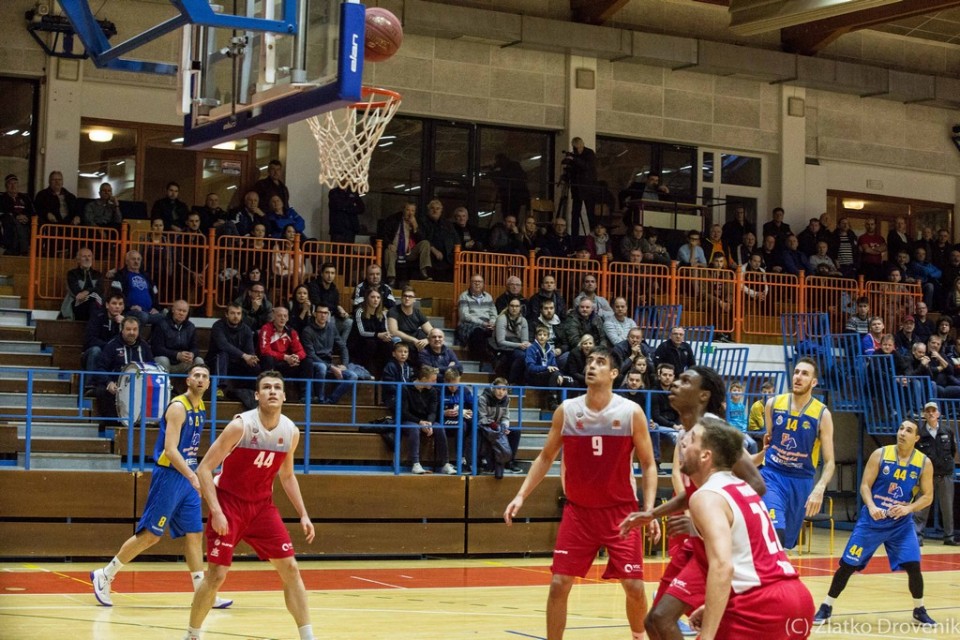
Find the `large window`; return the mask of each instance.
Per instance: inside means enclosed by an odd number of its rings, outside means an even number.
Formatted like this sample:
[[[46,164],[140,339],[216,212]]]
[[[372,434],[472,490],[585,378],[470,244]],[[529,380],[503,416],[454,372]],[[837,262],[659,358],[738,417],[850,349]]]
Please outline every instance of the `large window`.
[[[660,175],[660,184],[665,185],[670,189],[671,198],[681,202],[696,203],[696,189],[698,174],[696,167],[697,148],[693,147],[598,136],[596,145],[598,180],[608,189],[610,196],[620,205],[619,194],[634,182],[644,183],[650,174]]]
[[[0,111],[0,175],[16,174],[19,179],[20,190],[34,194],[36,185],[34,173],[39,102],[39,83],[35,80],[31,80],[0,77],[0,95],[2,99],[3,107]]]

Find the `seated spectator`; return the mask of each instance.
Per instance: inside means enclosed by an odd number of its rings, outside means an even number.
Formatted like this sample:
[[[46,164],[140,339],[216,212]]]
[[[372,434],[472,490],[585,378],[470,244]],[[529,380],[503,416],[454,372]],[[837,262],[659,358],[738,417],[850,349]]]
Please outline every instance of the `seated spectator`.
[[[105,344],[97,359],[94,370],[102,373],[95,378],[98,413],[109,423],[109,419],[118,417],[116,399],[119,388],[117,375],[111,375],[121,371],[131,363],[145,364],[154,361],[150,346],[140,338],[140,323],[135,316],[127,316],[122,319],[120,333]]]
[[[644,227],[641,223],[636,223],[631,226],[630,233],[624,236],[620,242],[619,246],[618,259],[628,262],[632,261],[630,257],[631,252],[636,250],[642,253],[644,246]]]
[[[305,326],[300,334],[308,365],[312,371],[313,387],[313,401],[319,404],[336,404],[352,387],[358,375],[348,369],[350,359],[347,347],[330,318],[332,311],[324,304],[320,304],[314,310],[313,319]],[[328,396],[325,389],[327,380],[335,380],[338,384]],[[333,357],[335,350],[340,355],[340,364],[333,364]]]
[[[733,324],[734,286],[734,275],[726,266],[726,257],[721,254],[716,254],[711,263],[711,267],[708,273],[710,280],[703,283],[704,307],[709,317],[713,317],[716,325],[726,328],[724,333],[718,333],[717,341],[730,342],[729,331]]]
[[[478,446],[479,458],[492,462],[495,478],[502,478],[505,468],[514,473],[522,473],[522,469],[516,460],[521,434],[520,429],[511,429],[510,404],[506,379],[499,377],[494,379],[492,385],[484,389],[477,401],[478,406],[477,429],[481,437]],[[509,452],[504,449],[504,436]]]
[[[701,239],[701,233],[696,230],[689,230],[687,233],[687,242],[678,249],[677,259],[681,266],[707,266],[706,258],[703,250],[700,245]]]
[[[237,288],[237,294],[234,299],[234,303],[241,304],[245,298],[246,300],[249,289],[255,285],[259,284],[264,290],[265,299],[269,300],[269,296],[267,295],[266,286],[263,269],[257,265],[252,265],[242,277]]]
[[[446,346],[444,340],[444,334],[441,328],[432,328],[428,335],[428,346],[419,352],[419,360],[421,364],[425,364],[437,369],[440,374],[445,374],[446,370],[451,368],[456,369],[459,373],[463,374],[463,367],[453,350]]]
[[[849,220],[845,217],[838,219],[837,229],[835,230],[831,249],[831,255],[834,259],[840,272],[847,278],[855,278],[859,267],[859,247],[856,234],[850,229]]]
[[[256,191],[248,191],[244,196],[242,205],[236,209],[228,212],[227,222],[231,223],[239,236],[247,236],[252,232],[254,224],[262,223],[266,229],[266,215],[260,207],[260,198]]]
[[[165,229],[176,231],[182,230],[186,216],[189,212],[188,206],[179,199],[180,185],[176,182],[172,181],[167,183],[165,197],[159,199],[155,201],[151,208],[150,216],[151,220],[159,218],[163,220]]]
[[[899,329],[895,335],[896,347],[899,354],[908,355],[911,353],[913,344],[921,341],[916,334],[916,319],[912,314],[904,316],[900,324]]]
[[[60,309],[60,314],[63,319],[70,320],[86,321],[99,310],[103,303],[101,295],[103,280],[102,274],[92,267],[93,261],[93,251],[85,246],[77,251],[77,267],[67,272],[66,279],[66,286],[67,292]]]
[[[497,316],[496,306],[491,295],[484,290],[484,280],[482,275],[474,274],[471,278],[471,286],[458,297],[458,316],[457,337],[460,343],[468,347],[471,355],[475,359],[482,361],[489,341],[492,337]]]
[[[594,313],[594,306],[592,301],[588,299],[582,299],[576,308],[576,312],[570,314],[558,327],[554,346],[560,350],[563,355],[576,347],[583,335],[588,334],[592,335],[596,346],[601,347],[608,347],[603,328],[603,323],[599,316]],[[562,363],[565,356],[561,355],[559,359]]]
[[[386,270],[387,282],[392,286],[396,286],[397,270],[398,265],[405,267],[408,263],[417,265],[420,279],[430,280],[429,270],[432,265],[431,247],[420,229],[417,219],[415,203],[407,203],[402,211],[391,215],[383,221],[383,231],[381,238],[384,244],[384,259]]]
[[[164,221],[160,218],[155,218],[150,221],[150,230],[137,248],[142,258],[142,270],[145,276],[153,283],[167,284],[170,277],[173,273],[173,248],[171,244],[172,238],[165,232]]]
[[[777,241],[775,237],[771,235],[765,235],[760,248],[755,252],[761,255],[763,266],[766,272],[771,273],[781,273],[783,270],[782,253],[783,248],[777,245]]]
[[[536,256],[542,254],[544,237],[544,230],[539,226],[535,217],[531,215],[526,217],[518,237],[519,241],[518,252],[521,255],[528,255],[531,251]]]
[[[196,335],[196,326],[188,319],[190,308],[186,300],[177,300],[171,306],[169,314],[154,324],[151,331],[151,349],[155,357],[156,364],[167,372],[177,374],[187,373],[195,365],[204,364],[204,360],[198,355]]]
[[[452,227],[457,237],[457,244],[460,244],[462,251],[483,251],[483,233],[479,228],[469,222],[469,211],[464,207],[457,207],[453,213],[453,223]]]
[[[556,341],[556,333],[561,321],[555,314],[555,305],[552,301],[548,300],[543,302],[540,315],[531,322],[528,317],[528,332],[532,332],[534,327],[543,326],[548,330],[548,343],[554,350],[555,356],[559,356],[562,352],[555,347]]]
[[[650,429],[655,458],[659,464],[661,457],[661,436],[666,437],[671,443],[676,444],[681,429],[679,415],[669,402],[669,394],[675,378],[675,371],[673,365],[665,362],[657,365],[657,393],[653,393],[651,397],[651,422]]]
[[[259,201],[263,203],[268,203],[273,196],[280,196],[284,208],[288,208],[290,201],[289,191],[282,178],[283,165],[278,159],[271,159],[267,166],[267,176],[257,181],[253,186],[253,190],[258,196]]]
[[[726,405],[726,418],[727,422],[740,431],[746,436],[748,429],[748,416],[746,404],[744,397],[744,389],[742,384],[738,382],[734,382],[729,385],[728,399]],[[757,445],[756,441],[749,437],[743,437],[743,446],[752,454],[757,454]]]
[[[272,321],[264,324],[258,334],[258,349],[263,371],[279,371],[287,381],[286,391],[288,398],[292,395],[294,385],[290,384],[290,379],[304,379],[309,377],[312,372],[306,360],[306,353],[296,331],[288,327],[289,313],[285,307],[277,307],[273,310]]]
[[[527,321],[522,314],[522,306],[520,300],[514,299],[508,305],[497,317],[492,345],[496,355],[494,366],[495,372],[501,377],[506,377],[512,384],[518,384],[522,380],[525,352],[531,343],[529,337],[529,329]]]
[[[111,282],[111,289],[124,295],[127,314],[134,314],[142,324],[151,324],[159,319],[159,312],[156,301],[157,291],[156,287],[146,274],[141,271],[142,259],[140,252],[130,250],[125,257],[125,267],[121,269],[112,269],[105,274]]]
[[[403,289],[400,304],[390,309],[387,314],[387,327],[391,336],[408,344],[412,352],[416,353],[428,347],[427,336],[433,331],[433,327],[420,308],[417,302],[416,293],[412,287],[408,286]]]
[[[813,272],[818,276],[839,277],[843,277],[834,261],[828,254],[829,246],[827,242],[822,240],[816,243],[816,252],[809,258],[808,262]],[[826,267],[826,272],[821,271],[821,266]]]
[[[557,217],[546,231],[543,237],[541,246],[542,250],[541,255],[557,257],[571,257],[574,251],[572,236],[567,232],[567,222],[565,217]]]
[[[862,296],[857,299],[856,306],[856,313],[848,318],[845,327],[846,332],[859,334],[861,337],[867,335],[870,331],[870,324],[871,318],[869,300],[866,296]]]
[[[252,330],[256,332],[269,321],[270,316],[273,310],[273,306],[266,298],[265,285],[254,282],[247,290],[245,295],[240,305],[243,315],[243,320]],[[269,370],[267,367],[262,370]]]
[[[915,281],[920,283],[923,299],[928,308],[933,307],[934,303],[937,298],[938,284],[943,272],[931,263],[927,261],[927,253],[924,248],[919,246],[914,249],[914,258],[907,266],[907,275]]]
[[[781,273],[799,276],[801,270],[808,274],[812,273],[812,268],[807,258],[802,252],[798,250],[798,238],[792,234],[786,237],[784,248],[780,255],[780,261]]]
[[[621,373],[620,380],[622,380],[627,372],[637,366],[642,362],[654,359],[654,350],[645,342],[642,329],[638,327],[633,327],[629,331],[625,340],[619,342],[614,345],[613,350],[621,361]]]
[[[605,254],[610,260],[614,257],[611,248],[611,240],[606,227],[602,224],[597,224],[586,238],[585,243],[585,247],[593,260],[600,260]]]
[[[744,276],[744,283],[742,289],[748,304],[744,314],[759,314],[766,302],[769,292],[769,287],[766,276],[766,272],[762,265],[764,260],[759,253],[754,253],[746,264],[740,268]]]
[[[935,331],[935,326],[933,322],[928,316],[928,305],[924,302],[919,302],[916,306],[916,312],[914,316],[916,322],[915,333],[917,340],[925,342]]]
[[[671,262],[670,254],[664,246],[658,243],[658,232],[656,228],[651,227],[647,227],[645,233],[641,246],[643,253],[643,257],[644,261],[669,266]]]
[[[109,228],[119,230],[122,220],[118,199],[113,194],[113,189],[111,183],[103,182],[99,188],[99,199],[90,201],[85,205],[83,213],[83,224],[87,226],[93,226]]]
[[[365,212],[365,205],[361,196],[354,190],[335,187],[328,193],[330,232],[330,241],[337,243],[355,243],[356,235],[361,230],[360,218]]]
[[[290,316],[288,325],[302,336],[302,331],[314,318],[314,306],[310,300],[309,290],[306,285],[300,284],[294,290],[292,299],[288,302],[289,316]]]
[[[696,365],[696,361],[691,346],[685,340],[685,329],[681,327],[673,327],[670,332],[669,339],[662,342],[655,351],[655,361],[660,372],[660,364],[672,364],[675,377],[687,369]]]
[[[953,343],[954,336],[953,333],[953,321],[951,317],[947,316],[941,316],[936,323],[936,330],[932,335],[940,337],[943,345],[949,345]]]
[[[365,302],[367,292],[372,289],[380,293],[383,306],[388,310],[397,304],[391,288],[387,283],[382,282],[382,270],[379,264],[371,264],[366,268],[365,275],[365,279],[356,286],[353,293],[353,312]]]
[[[285,206],[283,201],[279,195],[274,195],[267,201],[268,207],[266,214],[267,235],[272,238],[288,238],[286,230],[288,226],[292,226],[294,230],[294,234],[302,236],[305,229],[305,220],[291,207]]]
[[[340,303],[340,291],[335,283],[337,272],[336,265],[331,262],[321,264],[319,277],[311,279],[306,285],[308,289],[310,302],[315,306],[325,304],[330,310],[338,332],[345,342],[349,335],[353,320],[351,315]]]
[[[393,344],[392,356],[389,362],[384,366],[382,377],[382,383],[405,383],[412,382],[415,378],[414,370],[408,362],[410,351],[409,344],[402,342],[398,342]],[[394,384],[385,384],[380,387],[381,391],[382,404],[391,412],[395,412],[398,386]]]
[[[550,388],[547,398],[547,407],[549,411],[553,411],[558,407],[560,402],[559,393],[555,389],[562,387],[564,383],[563,376],[560,372],[554,351],[547,342],[549,332],[546,327],[539,325],[535,331],[535,342],[526,350],[524,379],[527,386]]]
[[[563,364],[561,370],[565,377],[572,379],[572,384],[568,385],[581,389],[586,389],[585,372],[586,360],[588,355],[594,350],[596,342],[591,334],[584,334],[580,339],[576,347],[570,351],[569,356]]]
[[[718,224],[711,225],[708,237],[704,240],[702,249],[706,259],[707,264],[711,264],[716,256],[725,256],[725,252],[722,237],[722,227]]]
[[[381,374],[384,363],[389,359],[394,341],[387,327],[387,317],[379,290],[370,288],[366,292],[363,304],[356,309],[352,328],[347,342],[347,346],[354,362],[364,367],[376,378]]]
[[[604,334],[608,344],[615,346],[627,339],[628,334],[630,330],[637,326],[635,321],[627,315],[629,311],[627,299],[623,297],[616,297],[613,302],[613,315],[604,319]]]
[[[736,265],[742,270],[749,261],[750,257],[758,250],[756,237],[752,232],[748,232],[743,235],[742,243],[736,246],[733,251],[731,257],[731,262]]]
[[[754,440],[759,437],[761,441],[766,432],[765,419],[765,407],[768,400],[774,396],[775,386],[771,380],[765,380],[760,387],[761,397],[754,402],[751,406],[748,421],[748,432]]]
[[[0,195],[0,229],[2,233],[3,249],[7,255],[29,255],[30,249],[30,219],[36,215],[32,201],[28,194],[19,192],[19,182],[17,176],[13,174],[8,174],[5,179],[6,191]]]
[[[470,435],[473,430],[473,418],[474,396],[469,386],[460,384],[461,374],[455,369],[449,367],[443,375],[444,386],[437,392],[440,394],[442,422],[446,427],[453,427],[451,435],[456,443],[456,431],[462,428],[463,438],[463,451],[467,451],[471,441]]]
[[[574,299],[573,306],[577,307],[582,299],[590,299],[594,304],[595,312],[599,315],[601,320],[605,322],[609,318],[613,318],[614,314],[613,310],[609,302],[604,297],[597,294],[597,276],[593,274],[588,274],[584,276],[580,293]]]
[[[521,304],[522,313],[526,318],[526,301],[522,295],[522,280],[513,274],[506,279],[506,289],[495,301],[495,306],[498,314],[503,312],[511,301],[518,300]]]
[[[503,218],[502,222],[495,223],[490,229],[487,244],[487,248],[493,253],[513,254],[522,252],[521,238],[517,223],[517,216],[510,214],[506,214]]]
[[[219,194],[211,192],[206,196],[204,205],[192,209],[200,215],[201,224],[200,229],[205,236],[210,229],[213,228],[217,236],[226,235],[238,235],[235,224],[231,221],[228,212],[220,207]]]
[[[861,344],[863,355],[872,355],[880,349],[880,342],[885,330],[883,319],[878,316],[874,316],[869,319],[869,329],[867,333],[862,335]]]
[[[646,389],[652,389],[656,383],[654,376],[654,369],[651,357],[639,357],[634,362],[633,367],[628,370],[628,374],[639,374],[641,377],[639,388]]]
[[[82,365],[85,371],[90,372],[97,371],[96,364],[104,346],[121,332],[121,324],[124,318],[125,306],[123,296],[117,292],[108,293],[105,306],[96,310],[90,317],[86,325],[83,352],[81,356]],[[89,393],[95,385],[88,375],[85,386],[85,392]]]
[[[810,218],[807,227],[797,235],[798,245],[798,250],[809,258],[814,255],[819,253],[818,248],[818,243],[823,242],[829,247],[830,233],[822,227],[819,218]]]
[[[928,338],[927,345],[927,354],[930,359],[929,367],[931,376],[936,384],[946,386],[953,385],[957,379],[953,375],[953,367],[951,363],[942,351],[943,344],[942,340],[938,335],[934,334]]]
[[[48,224],[71,225],[79,225],[82,221],[81,213],[78,208],[76,196],[63,187],[63,174],[59,171],[52,171],[48,178],[48,187],[38,192],[34,199],[34,205],[37,213],[39,227]]]
[[[253,381],[228,380],[224,378],[256,378],[261,371],[260,360],[256,352],[256,338],[253,330],[244,320],[244,311],[240,305],[231,303],[227,308],[223,317],[213,324],[210,334],[210,344],[206,359],[212,366],[212,374],[219,377],[217,394],[220,398],[225,390],[235,388],[252,389]]]
[[[447,276],[452,274],[454,248],[459,238],[449,222],[443,218],[443,205],[440,200],[435,199],[428,202],[427,213],[418,222],[424,238],[430,245],[432,275],[439,277],[438,273]]]
[[[753,235],[755,245],[756,233],[756,228],[755,223],[747,220],[745,206],[737,203],[734,207],[734,219],[728,221],[723,225],[721,237],[729,260],[734,264],[739,265],[743,264],[749,256],[749,252],[744,255],[742,261],[738,259],[738,248],[744,243],[744,236],[748,233]]]
[[[944,300],[942,306],[943,311],[955,319],[960,317],[960,276],[957,276],[945,289]],[[959,256],[960,252],[953,252]]]
[[[310,261],[302,251],[302,248],[298,249],[297,244],[297,233],[293,225],[287,225],[283,231],[283,239],[273,253],[273,273],[281,279],[299,283],[312,276],[312,266]]]
[[[559,319],[558,322],[563,320],[566,314],[566,304],[564,298],[557,290],[557,286],[556,277],[552,274],[544,274],[541,278],[538,292],[531,296],[527,303],[527,317],[529,326],[534,326],[541,314],[541,307],[544,302],[550,299],[554,304],[554,315]]]
[[[421,364],[415,383],[402,386],[401,398],[401,423],[406,428],[412,464],[411,469],[412,473],[419,475],[427,473],[426,469],[420,464],[421,437],[434,437],[434,471],[449,475],[456,475],[456,469],[449,463],[447,438],[445,430],[439,420],[439,395],[436,386],[438,375],[437,369]]]
[[[183,231],[174,238],[178,244],[174,246],[172,254],[174,274],[172,275],[174,294],[188,300],[192,305],[200,306],[203,301],[203,290],[206,283],[206,270],[213,265],[208,265],[207,240],[201,230],[201,215],[195,211],[191,211],[186,217]]]

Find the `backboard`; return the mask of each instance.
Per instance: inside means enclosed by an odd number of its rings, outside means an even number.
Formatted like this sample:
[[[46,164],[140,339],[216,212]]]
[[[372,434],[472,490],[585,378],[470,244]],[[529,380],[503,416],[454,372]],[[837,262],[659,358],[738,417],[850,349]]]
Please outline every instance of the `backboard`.
[[[222,6],[212,5],[220,20],[230,26],[184,25],[179,72],[179,108],[184,117],[184,148],[200,149],[346,106],[361,99],[364,40],[364,6],[355,1],[325,0],[241,0],[237,2],[223,1]],[[269,30],[260,30],[262,24],[275,25]],[[187,0],[171,0],[176,4]],[[282,32],[285,23],[289,32]]]

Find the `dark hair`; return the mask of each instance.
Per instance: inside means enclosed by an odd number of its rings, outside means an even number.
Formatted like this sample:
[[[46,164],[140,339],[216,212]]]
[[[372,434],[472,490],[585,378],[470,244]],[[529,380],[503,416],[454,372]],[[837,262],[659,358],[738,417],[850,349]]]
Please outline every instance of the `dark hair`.
[[[720,375],[712,368],[700,365],[696,365],[687,369],[696,372],[700,378],[700,389],[710,392],[710,397],[706,404],[705,412],[717,415],[724,415],[724,411],[723,407],[726,397],[726,387]]]
[[[174,186],[178,188],[179,190],[180,186],[176,181],[171,181],[167,183],[166,188],[169,189],[169,188]]]
[[[123,294],[118,291],[114,291],[114,292],[108,295],[107,297],[107,301],[108,303],[113,300],[118,298],[125,301],[124,298]]]
[[[658,376],[662,370],[667,369],[671,370],[675,373],[676,369],[675,365],[671,363],[667,362],[663,362],[658,364],[656,368]]]
[[[605,356],[608,360],[612,369],[621,370],[622,362],[618,353],[605,347],[595,347],[590,356]]]
[[[128,315],[123,317],[121,321],[121,327],[125,326],[128,324],[135,324],[139,330],[141,323],[138,317],[133,315]]]
[[[257,391],[259,391],[261,381],[266,378],[273,378],[281,380],[281,382],[284,382],[284,378],[282,374],[278,371],[274,370],[268,370],[260,373],[257,377],[255,386]]]
[[[729,470],[742,457],[743,445],[743,434],[734,428],[727,422],[719,418],[703,417],[697,423],[702,429],[701,444],[704,449],[710,450],[713,454],[713,466],[719,470]]]
[[[812,366],[813,370],[813,374],[815,378],[818,377],[818,372],[819,368],[817,362],[812,358],[808,356],[805,356],[799,359],[798,359],[795,366],[801,364],[808,364]]]
[[[332,262],[324,262],[320,267],[320,274],[324,271],[329,268],[334,268],[332,269],[336,270],[336,265]]]
[[[270,165],[277,166],[281,166],[282,168],[282,163],[277,159],[271,159],[268,164],[268,166]]]
[[[869,304],[869,298],[866,296],[861,296],[857,298],[856,303],[857,305],[864,304]]]
[[[204,363],[196,363],[191,366],[188,370],[188,374],[192,373],[193,370],[197,368],[201,368],[207,371],[208,375],[211,373],[210,367]]]
[[[400,341],[395,343],[394,343],[392,351],[394,352],[398,350],[400,348],[406,348],[409,352],[410,348],[409,345],[404,342]]]

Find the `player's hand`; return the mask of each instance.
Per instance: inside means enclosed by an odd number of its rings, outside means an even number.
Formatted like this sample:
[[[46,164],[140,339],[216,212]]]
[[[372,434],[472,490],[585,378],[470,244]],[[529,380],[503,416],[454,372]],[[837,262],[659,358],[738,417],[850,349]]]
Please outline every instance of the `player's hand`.
[[[806,501],[805,513],[806,517],[811,517],[819,513],[823,502],[823,489],[815,488]]]
[[[191,472],[187,478],[191,486],[199,493],[200,491],[200,485],[198,477],[195,472]]]
[[[897,519],[911,514],[908,505],[896,505],[885,511],[886,517]]]
[[[644,526],[654,520],[651,512],[633,512],[626,517],[619,525],[621,537],[625,537],[632,529]]]
[[[660,541],[661,537],[660,523],[658,519],[652,519],[647,528],[647,537],[653,545]]]
[[[314,526],[312,522],[308,516],[305,515],[301,517],[300,521],[307,543],[311,544],[315,538],[315,530]]]
[[[875,506],[868,507],[868,512],[870,516],[874,521],[878,521],[883,519],[887,516],[887,512],[884,510],[879,508]]]
[[[690,517],[686,515],[678,514],[669,517],[667,521],[667,536],[672,537],[680,535],[692,535],[694,531]]]
[[[503,516],[505,522],[508,526],[512,526],[513,519],[522,506],[524,501],[522,497],[517,496],[510,502],[506,508]]]
[[[210,525],[217,534],[225,535],[229,532],[228,526],[228,522],[225,516],[222,512],[216,512],[218,513],[211,512],[210,517]]]
[[[692,628],[697,631],[700,631],[702,625],[702,621],[705,607],[705,605],[701,605],[701,606],[694,610],[688,617],[689,623]]]

